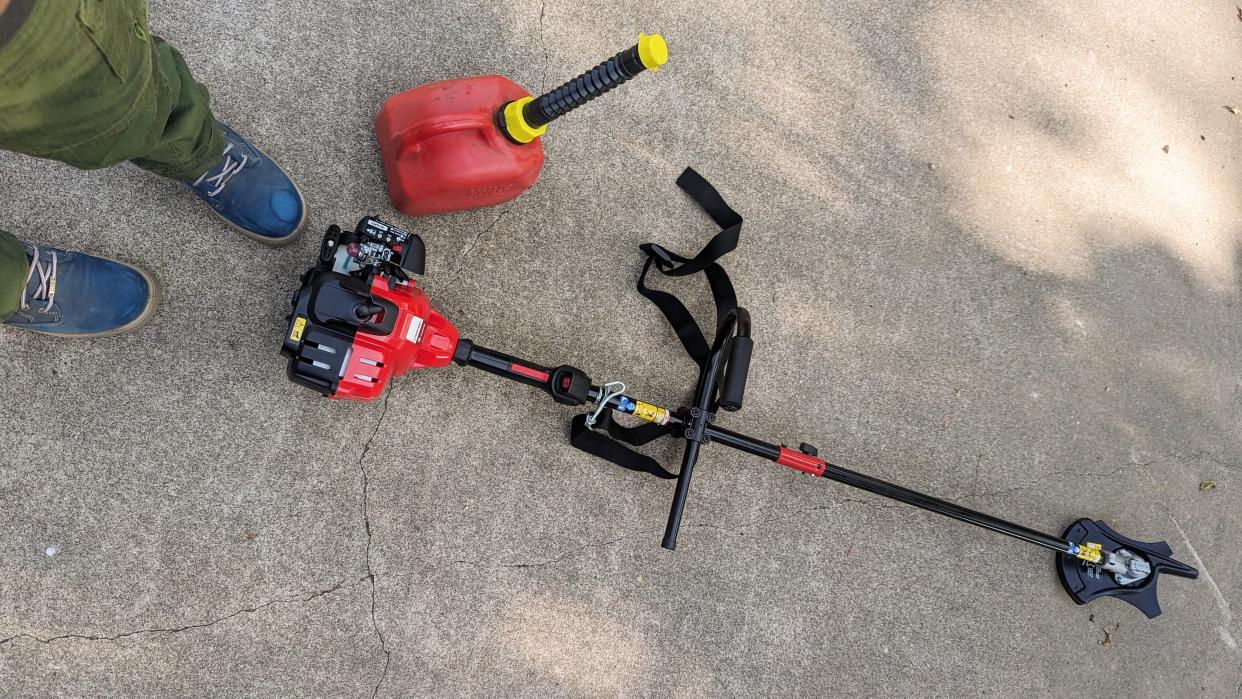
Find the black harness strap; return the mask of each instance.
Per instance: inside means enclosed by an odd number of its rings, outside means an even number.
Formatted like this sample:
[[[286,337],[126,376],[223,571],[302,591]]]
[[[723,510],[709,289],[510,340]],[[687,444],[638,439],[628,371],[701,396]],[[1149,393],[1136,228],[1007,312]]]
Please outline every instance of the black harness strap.
[[[671,433],[667,427],[650,423],[630,428],[619,425],[612,419],[610,410],[605,410],[598,418],[594,429],[586,427],[586,413],[574,417],[571,423],[571,445],[578,449],[628,469],[647,473],[662,479],[674,479],[678,476],[666,470],[653,458],[625,447],[621,443],[639,446]]]
[[[706,364],[710,350],[702,330],[684,304],[674,294],[649,288],[644,282],[653,264],[664,276],[679,277],[704,272],[711,289],[716,309],[716,324],[714,335],[719,333],[721,320],[737,308],[736,295],[730,279],[717,260],[737,247],[743,219],[723,199],[714,187],[689,166],[677,180],[677,184],[707,212],[721,229],[697,255],[689,259],[669,251],[654,242],[639,246],[647,258],[637,283],[637,291],[656,305],[668,320],[691,358],[701,367]],[[674,432],[669,427],[649,423],[633,428],[620,426],[612,420],[610,409],[601,413],[594,430],[586,426],[586,415],[575,416],[571,424],[571,444],[578,449],[628,469],[648,473],[664,479],[677,478],[651,457],[637,452],[623,445],[639,446]]]
[[[706,362],[709,351],[708,344],[698,324],[682,302],[673,294],[649,288],[644,282],[653,264],[663,275],[677,277],[703,272],[709,281],[716,307],[717,331],[720,322],[729,312],[737,308],[736,294],[727,274],[716,261],[737,247],[743,220],[723,199],[714,187],[691,168],[686,168],[676,183],[701,206],[722,229],[694,258],[687,258],[669,251],[655,243],[647,243],[639,247],[648,257],[637,284],[637,291],[656,305],[669,321],[690,356],[701,367]]]

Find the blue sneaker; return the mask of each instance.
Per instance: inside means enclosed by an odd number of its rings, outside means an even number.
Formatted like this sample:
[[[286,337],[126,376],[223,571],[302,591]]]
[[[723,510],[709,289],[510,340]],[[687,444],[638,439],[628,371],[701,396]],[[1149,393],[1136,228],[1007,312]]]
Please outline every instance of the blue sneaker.
[[[59,249],[26,244],[30,267],[18,311],[3,324],[44,334],[66,337],[98,337],[121,334],[136,329],[152,317],[157,306],[158,290],[152,278],[140,269],[117,261]]]
[[[300,190],[287,174],[261,151],[222,122],[217,124],[223,133],[226,146],[220,161],[195,181],[187,183],[195,194],[210,206],[214,212],[239,231],[251,238],[269,245],[278,246],[290,243],[301,233],[306,223],[306,206]]]

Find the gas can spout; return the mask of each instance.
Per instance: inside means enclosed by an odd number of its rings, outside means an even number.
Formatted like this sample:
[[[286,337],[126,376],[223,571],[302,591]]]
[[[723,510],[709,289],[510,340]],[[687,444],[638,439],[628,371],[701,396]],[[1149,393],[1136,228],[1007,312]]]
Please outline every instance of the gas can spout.
[[[660,34],[640,34],[638,43],[560,86],[538,97],[524,97],[505,104],[498,113],[498,120],[506,137],[519,144],[529,143],[545,133],[548,123],[647,70],[656,71],[668,61],[668,47]]]

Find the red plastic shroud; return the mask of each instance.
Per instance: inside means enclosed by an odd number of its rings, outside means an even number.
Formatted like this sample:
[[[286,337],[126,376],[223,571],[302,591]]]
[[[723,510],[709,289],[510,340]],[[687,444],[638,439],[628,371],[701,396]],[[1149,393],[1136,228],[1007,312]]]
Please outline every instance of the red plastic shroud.
[[[375,128],[393,206],[407,215],[420,216],[489,206],[509,201],[528,189],[538,177],[544,158],[539,137],[527,144],[513,143],[500,132],[495,114],[507,103],[530,95],[525,89],[499,74],[442,81],[421,86],[389,97],[376,116]]]
[[[398,308],[398,319],[393,331],[387,336],[372,335],[359,331],[355,336],[345,371],[332,398],[369,401],[380,396],[388,380],[414,369],[443,367],[451,361],[459,338],[458,330],[447,320],[432,309],[425,293],[411,282],[401,283],[390,290],[386,278],[377,276],[372,284],[371,293],[392,303]],[[384,318],[377,318],[372,322],[381,323]]]
[[[789,467],[793,469],[819,477],[823,476],[827,464],[824,460],[786,447],[781,446],[775,463]]]

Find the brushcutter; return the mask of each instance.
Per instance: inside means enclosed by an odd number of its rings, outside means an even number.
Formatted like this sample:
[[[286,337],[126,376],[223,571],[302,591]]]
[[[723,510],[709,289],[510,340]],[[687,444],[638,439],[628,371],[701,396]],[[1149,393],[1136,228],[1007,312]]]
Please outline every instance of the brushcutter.
[[[569,365],[547,366],[462,340],[453,325],[433,309],[412,276],[424,273],[424,244],[419,236],[374,218],[363,218],[352,232],[333,225],[325,234],[316,264],[303,275],[281,351],[289,358],[289,378],[334,399],[374,400],[390,380],[410,370],[455,364],[472,367],[541,390],[558,403],[586,409],[571,420],[571,443],[579,449],[623,467],[676,482],[662,546],[674,550],[700,450],[715,443],[818,478],[831,480],[1054,551],[1058,575],[1068,595],[1080,605],[1099,597],[1114,597],[1133,605],[1150,618],[1161,613],[1155,587],[1160,573],[1194,579],[1199,571],[1172,558],[1172,550],[1166,542],[1142,542],[1120,535],[1099,519],[1079,518],[1058,537],[828,462],[808,442],[794,448],[757,439],[721,425],[722,414],[741,410],[754,343],[750,313],[738,304],[732,284],[718,260],[737,246],[742,219],[705,179],[688,167],[677,182],[717,223],[722,230],[693,258],[683,257],[651,242],[640,247],[646,258],[637,290],[659,307],[700,369],[690,406],[669,409],[629,395],[622,381],[595,383],[585,372]],[[648,287],[645,280],[653,268],[672,278],[704,273],[712,290],[718,318],[710,344],[683,303],[672,294]],[[680,468],[676,474],[632,448],[666,436],[685,442]],[[638,427],[625,426],[613,419],[616,413],[637,418]]]

